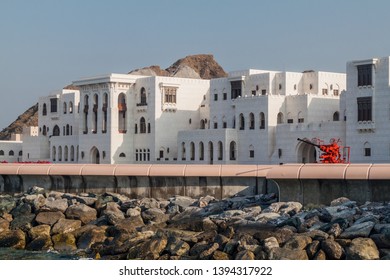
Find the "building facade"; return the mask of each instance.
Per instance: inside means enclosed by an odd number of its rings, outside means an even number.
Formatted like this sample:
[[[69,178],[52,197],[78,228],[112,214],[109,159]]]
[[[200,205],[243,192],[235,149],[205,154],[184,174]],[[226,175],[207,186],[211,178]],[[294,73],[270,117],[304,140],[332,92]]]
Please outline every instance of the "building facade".
[[[317,143],[321,140],[326,144],[335,140],[350,148],[350,162],[390,162],[390,60],[385,58],[347,62],[347,74],[314,71],[294,72],[258,70],[253,69],[231,72],[228,77],[209,80],[122,74],[111,74],[77,80],[72,83],[79,90],[63,90],[39,99],[39,128],[30,128],[23,136],[23,141],[0,141],[0,161],[30,161],[45,160],[64,163],[144,163],[255,164],[306,163],[318,161],[319,151],[313,146],[296,139],[303,138]],[[14,150],[14,156],[9,155],[10,150]]]

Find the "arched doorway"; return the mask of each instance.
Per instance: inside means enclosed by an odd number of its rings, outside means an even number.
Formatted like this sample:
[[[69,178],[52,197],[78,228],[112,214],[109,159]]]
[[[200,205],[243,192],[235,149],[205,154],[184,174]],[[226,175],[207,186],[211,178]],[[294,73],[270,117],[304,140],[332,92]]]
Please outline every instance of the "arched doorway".
[[[303,142],[299,142],[298,146],[297,147],[297,162],[300,163],[313,163],[317,162],[317,153],[316,148],[312,145]]]
[[[91,159],[91,163],[98,164],[100,164],[100,155],[99,150],[95,147],[93,147],[90,152]]]

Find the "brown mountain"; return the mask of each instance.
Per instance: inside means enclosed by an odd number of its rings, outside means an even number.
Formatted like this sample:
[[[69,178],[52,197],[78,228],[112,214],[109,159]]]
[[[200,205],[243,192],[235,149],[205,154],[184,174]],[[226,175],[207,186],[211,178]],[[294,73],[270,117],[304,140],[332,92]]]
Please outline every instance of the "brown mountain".
[[[142,75],[161,76],[208,79],[226,77],[227,73],[223,69],[214,59],[213,55],[209,54],[201,54],[197,55],[191,55],[178,60],[166,69],[162,69],[158,66],[155,65],[131,71],[128,74]],[[11,136],[11,133],[21,133],[24,126],[38,126],[38,104],[37,104],[28,109],[6,128],[0,132],[0,140],[9,140]],[[79,89],[72,85],[68,85],[63,89]]]
[[[11,138],[11,134],[14,133],[22,133],[23,127],[36,126],[38,125],[38,103],[28,109],[22,114],[18,116],[18,118],[7,127],[0,132],[0,140],[8,140]]]
[[[227,73],[223,69],[214,59],[213,55],[209,54],[200,54],[198,55],[192,55],[178,60],[166,69],[161,69],[160,66],[153,65],[153,66],[143,68],[134,70],[129,72],[129,74],[160,76],[180,77],[187,78],[195,78],[208,79],[226,77]]]

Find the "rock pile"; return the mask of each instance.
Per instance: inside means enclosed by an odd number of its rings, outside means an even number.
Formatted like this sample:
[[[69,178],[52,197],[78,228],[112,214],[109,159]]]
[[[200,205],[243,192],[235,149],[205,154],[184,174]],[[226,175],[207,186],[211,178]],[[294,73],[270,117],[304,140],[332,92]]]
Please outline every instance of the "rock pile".
[[[264,195],[240,197],[218,200],[210,196],[194,199],[187,197],[177,196],[167,200],[158,200],[149,198],[133,199],[114,193],[106,193],[102,195],[61,193],[34,187],[24,194],[8,195],[0,195],[0,247],[6,247],[36,251],[43,250],[56,250],[62,252],[72,252],[83,257],[109,259],[214,259],[218,260],[231,259],[247,260],[260,259],[264,260],[283,259],[303,260],[308,259],[390,259],[390,203],[367,203],[360,205],[346,198],[340,198],[333,201],[330,206],[314,207],[305,210],[299,202],[276,202],[264,204],[274,197]]]

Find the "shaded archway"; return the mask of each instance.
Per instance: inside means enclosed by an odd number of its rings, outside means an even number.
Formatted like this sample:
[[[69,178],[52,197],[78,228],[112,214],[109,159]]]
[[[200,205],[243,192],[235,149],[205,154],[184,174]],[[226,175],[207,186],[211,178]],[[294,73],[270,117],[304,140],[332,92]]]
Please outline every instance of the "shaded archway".
[[[90,155],[91,163],[98,164],[100,164],[100,154],[99,150],[95,147],[93,147],[90,152]]]
[[[313,163],[317,162],[317,152],[315,147],[309,144],[303,142],[299,142],[297,148],[297,162],[300,163]]]

